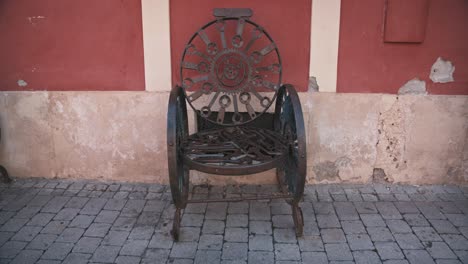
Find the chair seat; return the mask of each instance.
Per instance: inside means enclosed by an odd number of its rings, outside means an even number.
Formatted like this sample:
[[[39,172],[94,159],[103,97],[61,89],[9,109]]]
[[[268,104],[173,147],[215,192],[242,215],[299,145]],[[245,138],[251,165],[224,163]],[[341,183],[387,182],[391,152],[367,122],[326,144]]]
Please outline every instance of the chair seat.
[[[189,136],[182,146],[183,150],[184,160],[196,169],[203,172],[218,174],[231,175],[250,174],[259,172],[278,167],[282,162],[288,150],[288,142],[278,133],[270,130],[251,127],[241,127],[229,127],[199,132]]]

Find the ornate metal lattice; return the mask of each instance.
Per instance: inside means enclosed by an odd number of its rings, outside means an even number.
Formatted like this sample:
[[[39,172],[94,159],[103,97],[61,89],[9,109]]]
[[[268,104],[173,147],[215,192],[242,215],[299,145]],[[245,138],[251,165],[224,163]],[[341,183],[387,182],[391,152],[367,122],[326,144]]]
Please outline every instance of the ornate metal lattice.
[[[184,147],[186,156],[195,162],[210,165],[232,166],[247,165],[254,165],[270,161],[285,155],[288,144],[281,135],[269,130],[263,129],[244,127],[231,127],[201,132],[191,135],[187,143]]]
[[[193,35],[186,46],[182,58],[180,69],[182,84],[187,100],[193,109],[202,117],[214,123],[221,125],[238,125],[247,123],[255,119],[267,110],[275,99],[276,95],[281,83],[282,68],[279,52],[275,43],[264,29],[241,14],[236,17],[219,17],[204,26]],[[233,112],[230,118],[226,118],[225,112]],[[240,112],[248,112],[248,115],[241,115]]]

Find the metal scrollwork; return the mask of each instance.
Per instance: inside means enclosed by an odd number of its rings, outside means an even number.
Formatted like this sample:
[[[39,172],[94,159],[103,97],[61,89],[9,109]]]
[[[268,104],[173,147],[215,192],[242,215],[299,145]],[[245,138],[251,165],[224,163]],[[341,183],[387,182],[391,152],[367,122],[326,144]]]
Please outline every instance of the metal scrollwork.
[[[181,63],[180,71],[182,79],[182,86],[188,102],[195,111],[202,117],[219,125],[239,125],[247,123],[255,119],[267,110],[275,99],[281,83],[282,69],[280,55],[275,43],[264,29],[245,17],[219,17],[204,26],[194,34],[186,46]],[[224,118],[227,112],[232,112],[232,118]],[[248,115],[242,115],[241,112],[248,112]]]

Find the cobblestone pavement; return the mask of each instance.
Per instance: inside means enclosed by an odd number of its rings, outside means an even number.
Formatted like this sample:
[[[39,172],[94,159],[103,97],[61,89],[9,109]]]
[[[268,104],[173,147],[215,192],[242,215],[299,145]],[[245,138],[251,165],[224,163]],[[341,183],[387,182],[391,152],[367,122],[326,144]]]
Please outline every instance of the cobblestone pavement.
[[[362,185],[329,185],[307,186],[304,201],[301,205],[304,213],[305,225],[304,238],[295,239],[290,207],[283,200],[228,203],[192,204],[185,210],[182,222],[181,242],[173,243],[169,233],[174,210],[171,204],[169,188],[163,185],[32,179],[17,181],[10,185],[0,185],[0,263],[243,263],[413,263],[468,263],[468,187],[446,186]],[[243,186],[215,187],[199,186],[194,188],[198,197],[215,197],[240,190],[246,193],[262,193],[272,190],[275,186]]]

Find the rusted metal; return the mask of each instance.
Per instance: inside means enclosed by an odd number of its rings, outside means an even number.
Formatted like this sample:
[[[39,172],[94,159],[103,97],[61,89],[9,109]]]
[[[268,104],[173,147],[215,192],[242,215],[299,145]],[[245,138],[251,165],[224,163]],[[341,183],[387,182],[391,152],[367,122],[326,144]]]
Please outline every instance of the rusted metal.
[[[205,25],[191,37],[183,53],[180,70],[183,85],[174,87],[170,95],[167,122],[167,143],[169,175],[172,197],[176,208],[174,218],[173,228],[171,232],[175,240],[179,238],[181,213],[188,203],[223,202],[234,202],[246,200],[285,199],[292,207],[296,235],[301,237],[303,230],[303,216],[299,204],[303,196],[307,165],[304,122],[299,97],[292,85],[281,85],[282,64],[276,44],[263,28],[249,20],[251,10],[243,9],[215,10],[216,19]],[[243,175],[256,173],[276,168],[280,193],[255,195],[225,196],[207,199],[192,199],[189,195],[189,169],[220,175]],[[189,135],[186,101],[198,115],[197,120],[204,120],[211,125],[203,124],[196,133]],[[265,112],[275,102],[274,114]]]
[[[0,165],[0,182],[6,183],[10,183],[12,181],[5,167],[4,167]],[[1,137],[2,139],[1,132],[1,127],[0,130],[0,143],[1,141]]]

